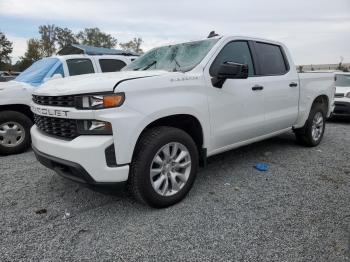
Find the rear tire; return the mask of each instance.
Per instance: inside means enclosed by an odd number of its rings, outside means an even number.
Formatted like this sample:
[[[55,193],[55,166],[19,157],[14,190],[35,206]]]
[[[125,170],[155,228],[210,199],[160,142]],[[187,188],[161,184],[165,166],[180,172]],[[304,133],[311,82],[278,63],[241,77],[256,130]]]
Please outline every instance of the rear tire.
[[[171,127],[156,127],[145,131],[136,146],[131,166],[129,181],[129,187],[131,192],[138,201],[157,208],[163,208],[177,203],[183,199],[191,189],[195,179],[198,167],[198,151],[196,145],[191,137],[185,132],[179,129]]]
[[[296,136],[297,142],[301,144],[309,147],[313,147],[319,145],[323,137],[325,129],[326,114],[324,106],[321,105],[323,104],[314,104],[312,108],[311,109],[309,116],[305,124],[302,128],[295,130],[295,134]]]
[[[6,155],[22,153],[30,147],[31,141],[30,133],[30,129],[33,124],[30,118],[23,114],[19,112],[13,111],[2,111],[0,114],[0,155]]]

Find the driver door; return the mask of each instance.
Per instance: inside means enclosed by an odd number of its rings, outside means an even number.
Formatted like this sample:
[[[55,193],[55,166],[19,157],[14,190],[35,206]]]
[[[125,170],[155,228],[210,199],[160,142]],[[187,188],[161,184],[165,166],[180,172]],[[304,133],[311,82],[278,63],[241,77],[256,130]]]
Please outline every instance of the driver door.
[[[234,144],[264,135],[264,125],[265,121],[264,110],[264,93],[260,88],[259,77],[255,77],[254,63],[248,41],[233,41],[228,43],[223,47],[210,66],[208,71],[210,78],[217,75],[220,65],[225,62],[233,62],[248,65],[249,71],[247,79],[226,79],[222,88],[215,88],[212,84],[210,79],[207,80],[209,85],[208,97],[211,126],[211,149],[214,151],[224,150]]]

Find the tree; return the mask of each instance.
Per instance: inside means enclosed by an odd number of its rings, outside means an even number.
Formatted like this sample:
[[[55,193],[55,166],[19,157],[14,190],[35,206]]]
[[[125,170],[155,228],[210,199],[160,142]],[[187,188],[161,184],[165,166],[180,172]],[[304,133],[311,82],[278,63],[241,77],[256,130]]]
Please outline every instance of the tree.
[[[42,25],[40,26],[39,27],[39,33],[41,36],[40,43],[42,51],[42,54],[47,57],[48,57],[54,54],[56,50],[55,44],[56,40],[56,29],[55,25]]]
[[[124,43],[120,43],[120,47],[124,50],[128,50],[133,51],[140,54],[143,54],[143,50],[141,49],[141,45],[143,42],[142,38],[134,38],[134,39],[128,42]]]
[[[72,44],[78,43],[78,41],[74,34],[70,29],[66,28],[55,27],[56,39],[56,41],[58,45],[61,49],[64,47],[69,45]]]
[[[27,43],[27,50],[22,58],[21,56],[20,59],[16,64],[15,66],[15,70],[22,71],[29,67],[34,62],[43,58],[42,48],[40,40],[36,39],[29,39]]]
[[[13,49],[12,44],[12,42],[7,39],[4,33],[0,32],[0,65],[1,67],[4,65],[11,63],[11,60],[9,55],[11,54]]]
[[[298,68],[298,72],[301,73],[303,72],[303,65],[299,65]]]
[[[76,36],[80,43],[85,45],[89,45],[99,47],[111,48],[115,47],[117,43],[117,39],[116,39],[109,34],[103,32],[98,28],[85,28],[84,30],[79,32]]]

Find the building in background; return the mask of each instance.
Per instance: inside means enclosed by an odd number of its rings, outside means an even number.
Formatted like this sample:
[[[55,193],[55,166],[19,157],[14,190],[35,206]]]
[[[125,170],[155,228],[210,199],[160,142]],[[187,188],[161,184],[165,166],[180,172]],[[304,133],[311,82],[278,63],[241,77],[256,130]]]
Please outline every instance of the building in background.
[[[350,70],[350,63],[343,63],[341,64],[342,70],[338,67],[341,65],[337,64],[324,64],[306,65],[298,65],[297,67],[298,71],[319,71],[319,70],[323,71],[328,70],[333,71],[337,70],[349,72]]]

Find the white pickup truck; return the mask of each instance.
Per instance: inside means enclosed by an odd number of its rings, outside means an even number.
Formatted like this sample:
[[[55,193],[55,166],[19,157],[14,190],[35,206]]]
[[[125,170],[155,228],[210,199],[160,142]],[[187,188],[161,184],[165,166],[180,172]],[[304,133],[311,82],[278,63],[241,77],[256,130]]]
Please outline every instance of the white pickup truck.
[[[81,76],[50,81],[34,93],[31,107],[35,115],[35,124],[31,130],[33,150],[41,163],[67,178],[90,184],[126,183],[137,200],[155,207],[166,207],[183,199],[193,185],[199,164],[205,165],[207,157],[292,130],[300,142],[308,146],[317,146],[323,137],[326,119],[332,111],[334,92],[334,74],[298,74],[288,51],[284,45],[277,42],[253,38],[228,36],[165,46],[153,49],[117,73]]]
[[[130,55],[90,55],[80,54],[76,55],[55,56],[42,59],[36,62],[12,81],[0,83],[0,155],[4,155],[20,153],[26,150],[30,145],[30,129],[33,123],[33,115],[30,109],[30,104],[32,96],[32,92],[42,85],[45,82],[51,79],[66,77],[77,75],[106,72],[112,72],[119,71],[137,57]]]

